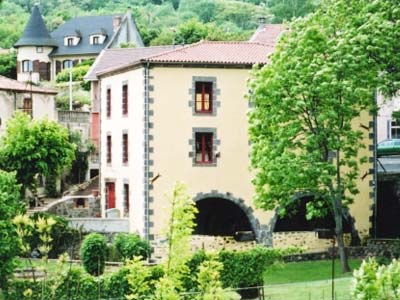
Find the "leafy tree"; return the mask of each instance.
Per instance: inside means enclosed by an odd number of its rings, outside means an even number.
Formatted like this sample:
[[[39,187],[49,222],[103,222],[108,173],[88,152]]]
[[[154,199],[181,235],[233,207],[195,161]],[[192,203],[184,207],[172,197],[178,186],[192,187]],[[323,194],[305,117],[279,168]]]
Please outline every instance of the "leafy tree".
[[[10,173],[0,170],[0,289],[6,289],[8,276],[13,273],[14,267],[14,259],[18,253],[18,238],[14,227],[12,221],[15,216],[23,211],[23,207],[20,195],[20,187],[17,183],[15,176],[15,173]]]
[[[89,165],[89,156],[95,149],[93,145],[90,140],[84,140],[79,131],[70,131],[69,134],[69,142],[75,145],[75,159],[73,160],[69,176],[69,182],[73,184],[81,183],[84,181]]]
[[[178,292],[181,288],[183,276],[190,272],[187,263],[190,257],[190,239],[195,225],[194,220],[196,211],[197,211],[193,201],[189,195],[186,187],[182,182],[177,182],[173,190],[172,194],[169,198],[171,206],[171,213],[165,233],[167,238],[167,258],[164,264],[164,276],[159,281],[156,286],[156,300],[180,300]]]
[[[318,0],[268,0],[268,6],[273,14],[274,16],[273,23],[281,23],[286,20],[290,21],[291,19],[304,16],[315,10],[320,1]]]
[[[13,118],[8,121],[5,133],[0,140],[0,167],[5,170],[10,171],[15,171],[17,180],[25,188],[36,189],[36,183],[35,176],[40,173],[46,177],[60,175],[61,171],[70,166],[74,158],[74,153],[75,147],[68,139],[68,131],[55,122],[44,119],[40,120],[31,120],[29,116],[22,112],[16,112]]]
[[[399,88],[399,28],[396,22],[400,19],[400,10],[392,0],[369,1],[365,0],[337,0],[327,2],[327,6],[305,19],[297,20],[291,24],[289,32],[284,35],[271,59],[271,63],[259,70],[255,70],[250,85],[255,108],[250,114],[250,132],[252,144],[251,162],[256,174],[254,181],[257,195],[255,201],[261,208],[272,209],[279,205],[281,214],[285,214],[288,208],[296,202],[296,196],[311,192],[315,199],[307,204],[308,219],[332,213],[335,220],[335,230],[343,272],[349,271],[343,239],[342,219],[348,206],[359,191],[356,183],[359,177],[359,166],[368,160],[360,155],[360,149],[365,147],[363,140],[368,133],[354,122],[361,114],[375,111],[373,95],[377,87],[389,94]]]
[[[203,39],[207,36],[208,30],[206,25],[200,22],[195,19],[192,19],[188,21],[179,25],[176,31],[176,43],[179,44],[189,44],[197,42],[202,39]]]
[[[16,53],[12,53],[4,55],[0,55],[0,75],[10,78],[16,79]]]

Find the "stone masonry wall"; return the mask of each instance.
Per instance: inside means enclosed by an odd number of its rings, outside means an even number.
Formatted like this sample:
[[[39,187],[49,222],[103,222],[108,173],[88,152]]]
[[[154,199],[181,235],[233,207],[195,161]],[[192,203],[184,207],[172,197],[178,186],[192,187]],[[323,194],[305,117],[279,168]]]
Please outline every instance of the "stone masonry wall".
[[[53,203],[47,210],[47,212],[51,213],[68,218],[97,218],[101,217],[100,200],[98,197],[76,196],[77,197],[64,198]],[[84,205],[77,205],[77,203],[80,204],[77,200],[79,198],[83,199]]]
[[[291,231],[289,232],[273,232],[273,247],[277,248],[281,248],[296,247],[304,248],[306,252],[313,252],[324,251],[330,247],[332,247],[332,239],[322,239],[318,238],[318,234],[313,231]],[[350,235],[345,233],[345,244],[348,246],[350,243]]]
[[[197,235],[193,235],[191,242],[191,251],[194,252],[200,250],[204,250],[208,252],[211,252],[224,249],[229,250],[247,250],[252,248],[256,245],[256,241],[237,242],[233,237],[229,236],[215,236]],[[154,259],[159,260],[166,256],[166,239],[159,236],[155,238],[152,244],[154,251],[152,256]]]

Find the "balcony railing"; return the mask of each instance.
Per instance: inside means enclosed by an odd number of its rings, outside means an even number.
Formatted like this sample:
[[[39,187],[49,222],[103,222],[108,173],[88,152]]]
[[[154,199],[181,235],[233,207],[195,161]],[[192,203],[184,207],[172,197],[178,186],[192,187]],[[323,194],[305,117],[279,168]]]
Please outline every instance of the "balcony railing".
[[[58,111],[58,121],[64,123],[89,123],[90,121],[90,112],[76,111]]]

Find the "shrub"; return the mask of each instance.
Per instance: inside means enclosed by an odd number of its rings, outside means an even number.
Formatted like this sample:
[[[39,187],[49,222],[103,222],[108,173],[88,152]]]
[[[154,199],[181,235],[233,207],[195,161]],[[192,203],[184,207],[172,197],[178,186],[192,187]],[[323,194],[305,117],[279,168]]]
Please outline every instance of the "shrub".
[[[189,269],[189,273],[182,277],[182,281],[183,289],[188,292],[198,292],[197,273],[200,265],[204,262],[210,259],[209,254],[208,256],[204,250],[200,250],[200,251],[195,252],[187,263],[188,269]]]
[[[107,246],[108,250],[107,261],[114,262],[120,262],[121,260],[121,256],[119,252],[113,244],[108,244]]]
[[[143,239],[137,234],[132,234],[120,233],[116,235],[114,240],[114,244],[116,248],[120,254],[123,259],[131,259],[135,256],[140,256],[144,259],[146,259],[150,253],[151,249],[149,242]]]
[[[107,256],[107,245],[105,237],[97,233],[92,233],[87,235],[83,241],[81,248],[81,259],[84,267],[87,272],[92,275],[97,276],[103,274],[105,266],[105,260]]]
[[[400,261],[394,260],[388,265],[379,265],[374,258],[371,258],[367,261],[363,261],[359,269],[354,271],[354,277],[352,295],[358,300],[392,299],[399,299],[400,281]]]
[[[259,246],[247,251],[240,251],[236,252],[223,250],[218,253],[218,259],[223,265],[223,269],[221,272],[221,277],[224,287],[229,287],[236,288],[257,286],[263,284],[263,275],[267,268],[276,262],[282,260],[281,250],[277,249],[267,248]]]
[[[81,238],[81,233],[77,230],[69,226],[68,222],[65,218],[51,214],[43,212],[38,212],[29,217],[31,220],[36,222],[39,217],[47,219],[51,217],[57,222],[52,226],[51,235],[52,240],[51,243],[51,248],[49,254],[49,258],[58,258],[58,256],[68,250],[72,250],[75,246],[79,245]],[[27,241],[30,246],[30,249],[38,248],[41,243],[38,231],[33,231],[32,235],[27,237]]]
[[[13,279],[15,280],[10,280],[7,289],[3,291],[3,294],[0,293],[4,297],[0,299],[7,300],[25,299],[36,300],[40,300],[42,299],[47,300],[51,300],[50,296],[51,292],[50,292],[52,281],[50,280],[47,281],[47,285],[44,287],[41,281],[37,281],[35,282],[31,280],[21,280]],[[31,297],[27,297],[30,293]]]

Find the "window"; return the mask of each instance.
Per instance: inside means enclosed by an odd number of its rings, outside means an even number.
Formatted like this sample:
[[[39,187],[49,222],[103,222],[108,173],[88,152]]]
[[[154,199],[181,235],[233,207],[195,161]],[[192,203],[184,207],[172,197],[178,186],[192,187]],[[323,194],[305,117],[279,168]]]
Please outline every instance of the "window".
[[[125,165],[126,164],[128,163],[128,134],[124,133],[122,136],[122,161]]]
[[[209,132],[196,132],[195,135],[195,162],[200,164],[207,163],[212,163],[213,161],[213,133]]]
[[[67,38],[67,46],[73,46],[74,45],[73,40],[75,40],[71,37],[72,38]]]
[[[22,72],[32,72],[33,70],[33,62],[30,60],[25,60],[23,61],[22,62]]]
[[[93,39],[93,44],[100,44],[99,39],[99,37],[98,36],[94,36]]]
[[[43,53],[43,47],[41,46],[37,46],[36,48],[36,52],[39,53]]]
[[[106,115],[107,117],[111,117],[111,90],[109,87],[106,92]]]
[[[198,113],[212,113],[212,91],[213,87],[212,82],[196,82],[195,85],[195,112]]]
[[[392,120],[391,123],[391,138],[394,139],[399,139],[400,137],[400,124],[397,123],[396,120]]]
[[[23,106],[22,111],[31,116],[31,118],[33,114],[32,107],[32,99],[30,98],[24,98],[23,102]]]
[[[128,85],[126,84],[125,83],[122,87],[122,113],[123,115],[127,115],[128,113]]]
[[[107,154],[106,160],[109,165],[112,161],[112,139],[111,135],[108,135],[107,138],[107,151],[106,156]]]
[[[64,60],[63,63],[63,69],[73,68],[71,67],[73,67],[73,63],[72,60]]]
[[[123,209],[123,214],[125,218],[128,217],[129,217],[129,184],[124,184],[123,187],[123,206],[124,204]]]

